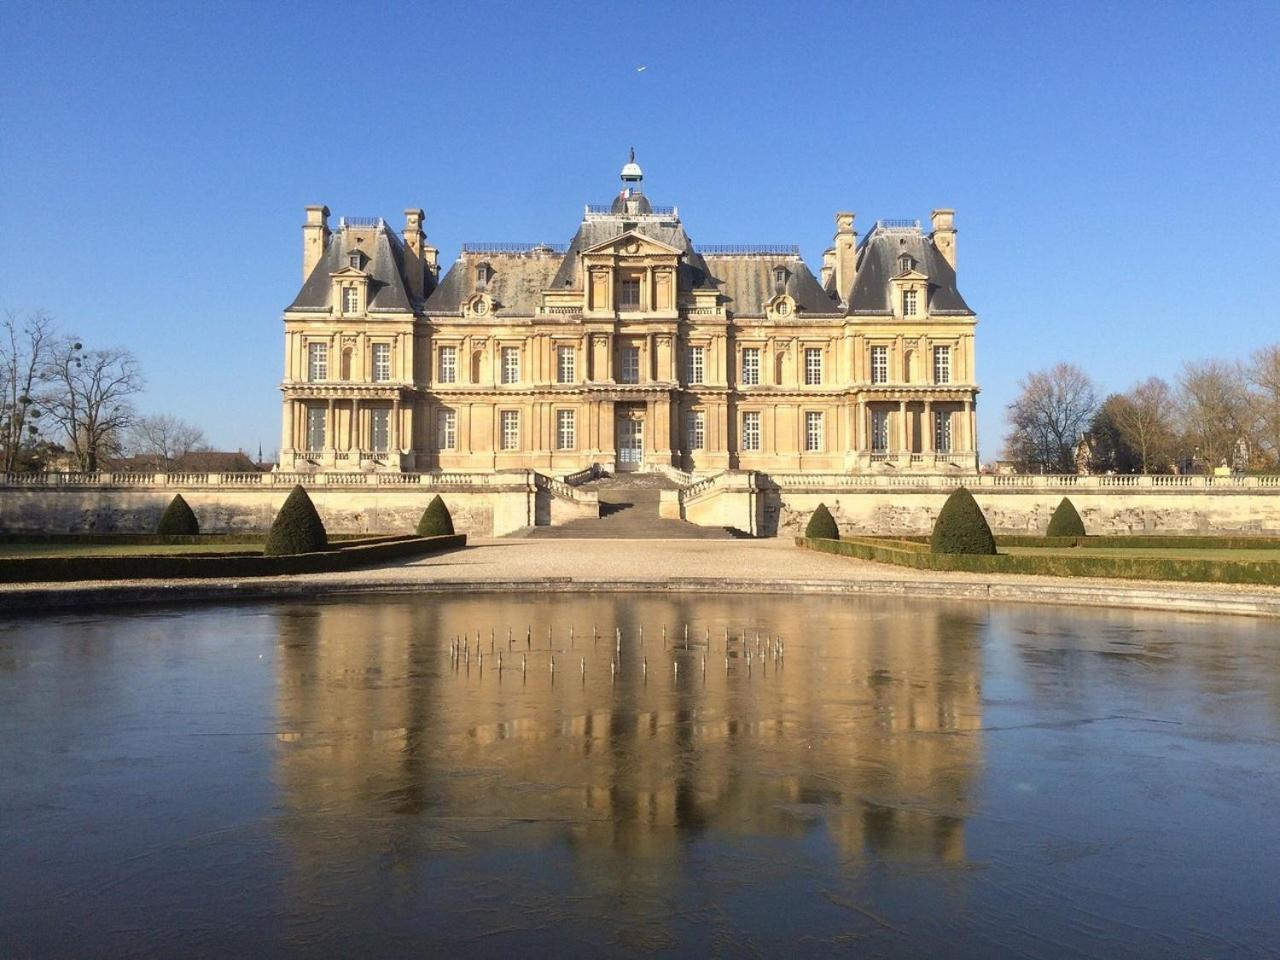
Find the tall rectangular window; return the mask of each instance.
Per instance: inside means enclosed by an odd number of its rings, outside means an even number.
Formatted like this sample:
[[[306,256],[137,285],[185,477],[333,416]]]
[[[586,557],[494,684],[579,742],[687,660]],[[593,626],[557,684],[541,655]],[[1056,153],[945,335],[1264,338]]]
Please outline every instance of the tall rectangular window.
[[[806,411],[805,416],[805,451],[812,452],[823,450],[823,413],[814,411]]]
[[[383,382],[391,380],[391,345],[387,343],[376,343],[372,346],[373,366],[373,381]]]
[[[806,348],[804,352],[805,366],[805,385],[820,385],[822,381],[822,350],[818,348]]]
[[[451,409],[440,409],[437,413],[437,447],[441,450],[453,450],[457,447],[456,418],[456,411]]]
[[[952,418],[950,413],[946,411],[934,411],[934,451],[947,454],[952,453]]]
[[[758,385],[760,381],[760,348],[744,348],[742,352],[742,360],[741,381],[742,385]]]
[[[327,434],[326,426],[327,410],[323,407],[312,406],[307,408],[307,449],[313,451],[325,450]]]
[[[328,344],[323,342],[312,342],[307,345],[308,369],[308,379],[312,381],[322,381],[328,379]]]
[[[621,350],[618,382],[626,384],[638,384],[640,379],[640,346],[624,345]]]
[[[951,349],[947,346],[935,346],[933,350],[934,382],[940,384],[946,384],[951,382]]]
[[[917,312],[917,303],[918,291],[914,289],[907,289],[902,292],[902,312],[905,317],[914,317]]]
[[[384,452],[388,450],[390,445],[390,410],[374,408],[371,412],[371,438],[372,450],[376,452]]]
[[[457,348],[453,346],[444,346],[439,349],[438,374],[439,383],[452,384],[457,382]]]
[[[501,383],[506,384],[514,384],[520,381],[520,352],[518,347],[501,347]]]
[[[705,414],[701,411],[689,411],[686,416],[686,449],[692,451],[705,449]]]
[[[572,410],[557,410],[556,441],[558,450],[573,450],[576,446],[576,412]]]
[[[871,346],[871,383],[876,384],[883,384],[888,382],[888,347],[885,345]]]
[[[573,383],[575,378],[576,349],[572,346],[560,346],[557,350],[557,358],[556,377],[557,383],[564,384]]]
[[[359,292],[357,288],[353,286],[348,286],[343,288],[343,312],[348,314],[358,312],[359,306]]]
[[[520,416],[519,411],[505,410],[500,413],[500,446],[502,450],[507,451],[518,450],[520,445]]]
[[[703,384],[705,380],[705,364],[704,360],[705,354],[704,348],[700,346],[691,346],[686,349],[686,375],[688,384]]]
[[[882,409],[873,409],[871,415],[871,447],[873,453],[884,453],[888,451],[889,433],[889,411]]]
[[[761,447],[760,413],[755,411],[746,411],[742,415],[741,449],[745,451],[759,451]]]
[[[621,280],[619,288],[619,311],[640,311],[640,292],[641,280],[636,277],[626,277]]]

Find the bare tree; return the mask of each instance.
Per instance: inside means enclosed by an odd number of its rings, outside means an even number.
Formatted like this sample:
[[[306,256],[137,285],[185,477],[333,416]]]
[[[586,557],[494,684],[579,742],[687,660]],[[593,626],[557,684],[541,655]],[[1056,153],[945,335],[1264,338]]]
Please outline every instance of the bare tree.
[[[1005,439],[1005,458],[1012,460],[1025,470],[1067,473],[1074,472],[1074,452],[1076,444],[1087,428],[1098,408],[1096,389],[1091,379],[1079,368],[1072,364],[1060,363],[1048,370],[1029,374],[1019,383],[1020,394],[1006,409],[1010,429]]]
[[[1186,362],[1179,377],[1178,414],[1186,453],[1193,453],[1211,468],[1229,462],[1240,437],[1253,437],[1252,412],[1242,369],[1236,364],[1218,360]]]
[[[81,470],[97,471],[101,456],[114,452],[122,445],[125,431],[135,419],[131,400],[143,388],[143,380],[136,360],[129,350],[111,348],[86,351],[75,338],[66,338],[56,343],[48,369],[48,386],[45,403],[51,417],[62,430]]]
[[[38,311],[20,319],[10,311],[0,323],[0,447],[3,472],[12,472],[21,466],[25,457],[35,448],[40,432],[37,423],[43,412],[36,400],[37,391],[44,385],[49,357],[56,338],[55,323],[48,315]]]
[[[1166,471],[1174,456],[1176,443],[1174,424],[1175,402],[1173,392],[1168,383],[1157,377],[1152,377],[1137,384],[1123,396],[1124,402],[1114,406],[1113,417],[1124,442],[1135,454],[1139,468],[1143,474]]]
[[[1272,467],[1280,463],[1280,343],[1258,350],[1251,356],[1246,372],[1254,410],[1260,451]]]
[[[127,447],[130,453],[150,459],[155,470],[165,470],[189,452],[209,449],[203,429],[172,415],[160,414],[138,417],[128,430]]]

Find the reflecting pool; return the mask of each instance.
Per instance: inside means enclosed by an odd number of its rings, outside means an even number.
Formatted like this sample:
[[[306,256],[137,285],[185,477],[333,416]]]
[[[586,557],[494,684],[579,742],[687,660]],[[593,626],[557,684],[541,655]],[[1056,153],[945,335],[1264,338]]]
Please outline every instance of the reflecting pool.
[[[950,605],[905,599],[656,595],[649,594],[366,598],[0,620],[0,957],[520,956],[1229,957],[1275,956],[1280,941],[1280,630],[1274,622],[1051,608]]]

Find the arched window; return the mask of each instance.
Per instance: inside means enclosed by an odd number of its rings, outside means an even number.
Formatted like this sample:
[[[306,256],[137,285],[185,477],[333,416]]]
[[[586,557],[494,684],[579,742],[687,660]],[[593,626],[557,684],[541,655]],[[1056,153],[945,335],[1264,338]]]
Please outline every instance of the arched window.
[[[785,355],[783,352],[779,352],[776,357],[775,364],[775,385],[783,385],[784,369],[784,363]]]
[[[352,363],[353,351],[351,347],[347,347],[343,349],[341,359],[341,379],[345,381],[351,380],[352,374]]]
[[[472,356],[471,371],[471,380],[472,384],[481,382],[481,374],[483,358],[483,354],[481,350],[475,350]]]

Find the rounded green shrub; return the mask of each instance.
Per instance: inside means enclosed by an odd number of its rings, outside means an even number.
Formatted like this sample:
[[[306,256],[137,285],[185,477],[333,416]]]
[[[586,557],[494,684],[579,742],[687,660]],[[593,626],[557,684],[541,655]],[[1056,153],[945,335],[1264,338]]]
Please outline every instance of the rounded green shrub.
[[[193,536],[199,534],[199,525],[197,517],[180,494],[174,496],[162,515],[156,529],[157,535],[172,535]]]
[[[1086,536],[1086,531],[1081,517],[1069,499],[1064,497],[1053,513],[1047,528],[1047,537],[1081,537]]]
[[[984,515],[970,492],[961,486],[949,496],[938,516],[931,536],[931,548],[934,553],[993,555],[997,553],[994,538]]]
[[[416,529],[417,536],[427,537],[451,535],[455,532],[450,513],[441,497],[437,494],[428,505],[418,523]]]
[[[839,540],[840,536],[838,527],[830,512],[824,503],[820,503],[814,512],[805,529],[805,538]]]
[[[294,487],[278,513],[270,529],[264,547],[264,555],[271,556],[300,554],[324,550],[328,547],[327,533],[313,503],[303,487],[299,484]]]

